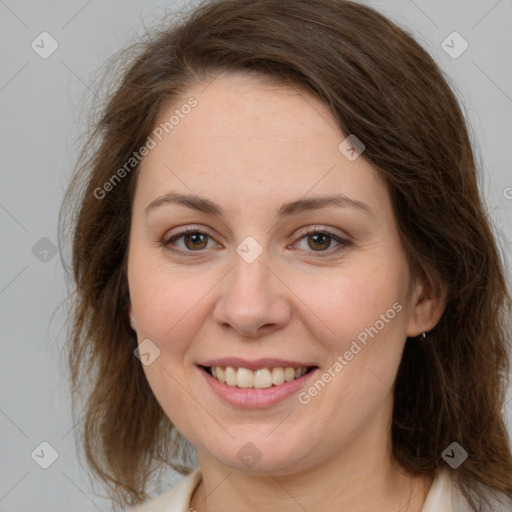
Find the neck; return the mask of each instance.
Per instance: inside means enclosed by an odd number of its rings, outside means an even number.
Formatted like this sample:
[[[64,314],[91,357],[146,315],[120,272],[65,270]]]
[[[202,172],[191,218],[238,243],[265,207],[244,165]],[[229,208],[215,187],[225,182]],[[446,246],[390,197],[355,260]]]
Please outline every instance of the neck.
[[[311,472],[304,475],[295,475],[293,483],[290,478],[253,476],[242,475],[230,471],[214,481],[217,485],[208,485],[208,492],[203,478],[191,501],[191,510],[199,512],[228,512],[242,510],[249,512],[264,510],[270,512],[295,512],[299,510],[314,510],[318,512],[341,510],[348,512],[367,512],[372,509],[381,512],[421,512],[432,481],[426,477],[413,477],[395,469],[395,474],[368,476],[359,475],[348,480],[327,478],[319,482]]]

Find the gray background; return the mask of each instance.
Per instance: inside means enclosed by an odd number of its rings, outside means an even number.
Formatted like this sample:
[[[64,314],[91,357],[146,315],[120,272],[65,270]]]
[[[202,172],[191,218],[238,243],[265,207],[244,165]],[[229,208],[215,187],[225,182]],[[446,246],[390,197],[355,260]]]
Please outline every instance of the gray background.
[[[0,308],[3,333],[0,384],[0,511],[75,511],[110,510],[109,502],[97,496],[101,489],[92,486],[88,474],[79,464],[70,413],[66,373],[61,353],[64,340],[64,317],[58,306],[65,296],[64,276],[59,256],[51,251],[57,243],[56,221],[59,207],[77,154],[77,137],[84,129],[88,111],[84,100],[106,58],[141,34],[167,11],[184,6],[187,2],[135,0],[90,0],[54,1],[0,0],[0,33],[2,60],[0,69],[1,151],[0,227],[2,240],[0,286]],[[512,0],[467,0],[449,1],[393,0],[368,2],[413,33],[447,73],[466,111],[483,168],[482,185],[491,216],[502,235],[502,245],[509,263],[512,234],[512,189],[510,123],[512,111],[512,79],[510,61],[512,45]],[[58,453],[58,459],[47,469],[42,469],[30,456],[41,442],[48,442]],[[58,49],[46,59],[41,58],[30,45],[44,30],[58,42]],[[442,42],[455,30],[470,44],[466,51],[454,59],[442,48]],[[181,476],[169,473],[165,485],[176,482]],[[453,51],[461,50],[460,42],[447,40]],[[512,401],[507,407],[509,428],[512,424]]]

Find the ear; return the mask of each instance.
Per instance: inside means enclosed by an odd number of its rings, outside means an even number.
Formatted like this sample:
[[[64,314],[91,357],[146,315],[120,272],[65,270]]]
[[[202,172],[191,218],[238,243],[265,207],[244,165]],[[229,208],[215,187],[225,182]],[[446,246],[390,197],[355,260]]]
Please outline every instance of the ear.
[[[441,290],[435,293],[431,284],[420,278],[417,278],[411,295],[410,308],[410,312],[407,327],[407,337],[417,337],[424,332],[429,332],[437,325],[445,310],[446,306],[447,288],[444,283],[440,286]]]

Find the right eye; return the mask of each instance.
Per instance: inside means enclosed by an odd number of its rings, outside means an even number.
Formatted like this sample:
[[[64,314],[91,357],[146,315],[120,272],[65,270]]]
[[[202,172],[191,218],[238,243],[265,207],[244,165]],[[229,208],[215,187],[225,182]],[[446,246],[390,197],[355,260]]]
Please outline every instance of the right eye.
[[[209,238],[213,243],[213,239],[206,233],[197,229],[192,229],[187,227],[187,228],[176,233],[162,241],[162,245],[171,250],[184,253],[191,252],[201,252],[201,250],[207,248],[208,240]],[[180,240],[182,238],[182,247],[175,243]],[[177,248],[171,246],[178,246],[178,250]]]

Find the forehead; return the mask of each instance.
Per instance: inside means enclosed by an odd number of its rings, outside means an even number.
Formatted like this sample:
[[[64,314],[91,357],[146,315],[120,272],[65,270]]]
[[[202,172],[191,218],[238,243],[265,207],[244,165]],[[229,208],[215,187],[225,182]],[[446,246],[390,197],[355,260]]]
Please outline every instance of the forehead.
[[[172,102],[161,111],[157,124],[163,125],[191,96],[197,100],[197,104],[171,131],[169,139],[170,143],[180,147],[195,145],[196,149],[201,148],[203,153],[221,143],[229,143],[231,151],[236,151],[240,155],[247,153],[254,159],[259,157],[256,151],[261,143],[280,154],[287,154],[290,158],[299,151],[304,155],[316,148],[317,156],[323,152],[327,155],[332,152],[332,147],[342,136],[327,106],[311,94],[288,85],[269,84],[256,77],[239,73],[234,73],[215,77],[213,81],[195,85],[191,88],[178,100]]]
[[[350,162],[340,151],[339,146],[346,136],[340,130],[327,106],[311,94],[288,85],[270,84],[255,77],[238,74],[227,74],[189,88],[184,95],[165,106],[158,117],[155,128],[167,126],[156,145],[143,160],[141,167],[140,185],[152,196],[168,188],[178,187],[202,195],[237,193],[275,196],[279,194],[296,198],[313,189],[319,193],[334,192],[333,188],[340,192],[357,194],[353,187],[363,185],[367,195],[380,190],[383,186],[372,166],[362,158]],[[193,108],[183,108],[192,98],[196,103]]]

